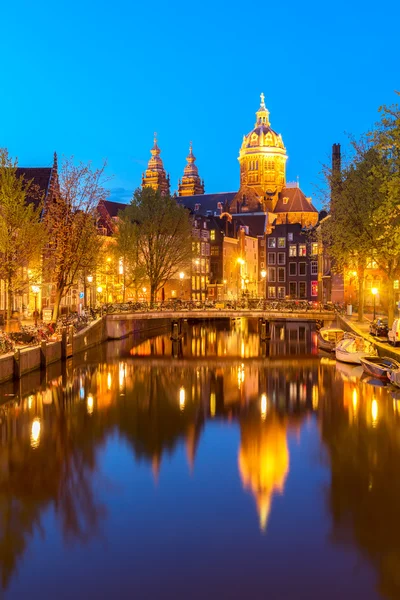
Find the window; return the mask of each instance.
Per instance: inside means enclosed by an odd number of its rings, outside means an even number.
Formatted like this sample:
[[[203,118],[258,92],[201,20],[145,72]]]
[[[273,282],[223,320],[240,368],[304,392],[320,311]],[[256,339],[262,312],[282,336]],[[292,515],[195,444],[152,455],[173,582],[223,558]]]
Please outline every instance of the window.
[[[317,255],[318,253],[318,243],[312,243],[311,246],[311,254],[313,255]]]
[[[273,265],[276,264],[276,254],[274,253],[268,253],[268,263],[269,265]]]
[[[215,241],[215,232],[216,234],[215,230],[211,230],[210,233],[210,237],[211,241]]]
[[[304,299],[307,297],[306,290],[306,282],[299,282],[299,297],[300,299]]]
[[[306,256],[307,252],[306,251],[306,245],[304,244],[299,244],[299,256]]]
[[[272,283],[274,283],[276,280],[276,271],[275,267],[269,267],[268,270],[268,281]]]
[[[366,268],[369,269],[377,269],[378,267],[377,263],[372,257],[368,257],[367,259]]]
[[[297,255],[297,246],[294,244],[289,246],[289,256],[292,257],[296,257]]]
[[[275,248],[276,246],[276,238],[269,238],[268,241],[268,248]]]
[[[318,273],[318,262],[316,261],[312,261],[311,264],[311,275],[317,275]]]
[[[289,200],[289,199],[288,197],[284,197],[283,200],[283,204],[287,204]]]
[[[278,248],[285,248],[286,246],[286,240],[283,236],[282,238],[278,238]]]
[[[397,290],[399,289],[399,280],[395,280],[393,283],[393,288]]]
[[[262,270],[265,266],[263,261],[261,261],[260,266]]]
[[[305,276],[306,274],[306,263],[304,262],[300,262],[298,272],[299,276]]]
[[[211,256],[219,256],[219,247],[217,246],[211,246]]]
[[[311,296],[317,296],[318,294],[318,282],[316,281],[312,281],[311,284]]]
[[[279,252],[278,255],[278,264],[281,265],[285,265],[286,261],[285,259],[286,257],[285,253]]]
[[[296,298],[297,294],[297,283],[295,282],[289,282],[289,294],[290,298]]]
[[[268,297],[271,298],[276,298],[276,290],[275,286],[268,286]]]
[[[293,241],[293,233],[288,233],[288,241]]]
[[[278,298],[280,299],[284,299],[285,297],[285,287],[280,286],[279,288],[278,286]]]
[[[289,276],[296,276],[297,274],[297,263],[292,262],[290,263],[289,264]]]
[[[285,282],[285,268],[281,267],[278,267],[278,282],[280,283]]]

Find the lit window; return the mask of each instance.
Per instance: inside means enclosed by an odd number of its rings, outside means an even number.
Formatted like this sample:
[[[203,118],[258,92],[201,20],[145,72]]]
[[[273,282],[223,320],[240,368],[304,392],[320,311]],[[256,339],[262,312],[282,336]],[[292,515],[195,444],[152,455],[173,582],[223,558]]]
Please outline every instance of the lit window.
[[[318,282],[316,281],[312,281],[311,284],[311,296],[317,296],[318,294]]]
[[[210,233],[210,237],[211,241],[215,241],[215,230],[211,230]]]
[[[293,241],[293,233],[288,233],[288,241]]]
[[[275,286],[268,286],[268,297],[271,298],[276,298],[276,290]]]
[[[317,255],[318,253],[318,243],[312,243],[311,246],[311,254],[313,255]]]
[[[297,246],[294,244],[289,246],[289,256],[292,257],[296,257],[297,255]]]
[[[304,244],[299,244],[299,256],[306,256],[307,252],[306,249],[306,245]]]
[[[276,238],[269,238],[268,241],[268,248],[275,248],[276,246]]]
[[[399,280],[395,280],[394,283],[393,288],[394,286],[394,289],[398,290],[399,288]]]
[[[278,238],[278,248],[285,248],[286,246],[286,240],[283,236],[282,238]]]
[[[278,298],[280,299],[284,299],[285,297],[285,287],[280,286],[279,288],[278,286]]]

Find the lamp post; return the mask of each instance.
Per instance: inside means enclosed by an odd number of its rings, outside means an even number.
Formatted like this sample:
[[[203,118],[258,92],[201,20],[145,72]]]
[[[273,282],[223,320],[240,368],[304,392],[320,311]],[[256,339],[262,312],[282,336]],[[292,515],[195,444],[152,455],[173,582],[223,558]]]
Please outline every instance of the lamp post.
[[[267,273],[266,270],[262,270],[261,273],[261,281],[263,285],[262,286],[263,293],[262,294],[263,299],[267,298],[266,297],[266,285],[265,287],[266,277]]]
[[[183,282],[184,276],[185,276],[183,272],[181,272],[179,273],[180,285],[180,296],[181,300],[183,296]]]
[[[31,288],[34,295],[34,324],[36,328],[38,324],[37,302],[37,300],[38,294],[40,290],[39,286],[33,284]]]
[[[375,320],[376,316],[376,296],[378,292],[378,288],[374,287],[370,289],[373,296],[373,320]]]
[[[145,287],[142,288],[143,294],[143,299],[145,303],[146,301],[146,296],[147,288]]]
[[[93,277],[94,276],[90,275],[86,277],[89,284],[89,309],[91,308],[91,304],[92,304],[91,300],[92,292],[91,285],[93,281]]]
[[[99,295],[99,304],[101,304],[102,296],[101,297],[103,290],[102,286],[98,286],[97,288],[97,292]]]
[[[240,256],[239,258],[237,258],[238,269],[237,286],[237,300],[239,300],[239,280],[243,279],[242,278],[242,267],[245,263],[244,258],[243,260]]]

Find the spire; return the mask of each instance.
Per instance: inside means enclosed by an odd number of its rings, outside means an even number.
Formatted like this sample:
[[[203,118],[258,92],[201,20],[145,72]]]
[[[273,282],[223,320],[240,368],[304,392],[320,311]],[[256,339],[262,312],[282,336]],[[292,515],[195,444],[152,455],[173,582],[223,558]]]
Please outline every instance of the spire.
[[[265,97],[264,93],[260,93],[260,106],[257,112],[256,113],[257,120],[256,121],[255,127],[257,127],[261,125],[266,125],[267,127],[270,125],[269,118],[269,112],[265,104]]]
[[[200,194],[204,194],[204,183],[200,178],[198,173],[198,169],[195,163],[196,159],[193,153],[192,143],[190,140],[189,149],[189,153],[186,158],[187,164],[184,169],[182,180],[179,184],[178,189],[179,196],[188,196]]]
[[[155,131],[154,136],[154,141],[153,146],[150,151],[152,156],[149,160],[147,169],[142,177],[142,187],[151,187],[156,190],[159,189],[163,195],[170,193],[169,175],[168,177],[163,165],[163,162],[160,156],[161,152],[157,142],[157,134]]]

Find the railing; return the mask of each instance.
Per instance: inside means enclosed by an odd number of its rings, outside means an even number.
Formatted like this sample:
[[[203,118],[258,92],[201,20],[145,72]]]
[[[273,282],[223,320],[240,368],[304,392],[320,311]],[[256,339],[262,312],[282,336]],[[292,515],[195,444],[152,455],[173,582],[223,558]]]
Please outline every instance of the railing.
[[[330,303],[324,303],[312,302],[304,300],[279,300],[275,301],[260,299],[248,299],[236,301],[207,301],[203,302],[193,301],[188,301],[176,299],[163,302],[147,303],[149,302],[134,302],[116,303],[104,305],[99,310],[99,314],[108,314],[117,313],[177,311],[187,310],[190,311],[216,311],[221,310],[242,311],[249,311],[296,312],[324,312],[344,314],[344,306]]]

